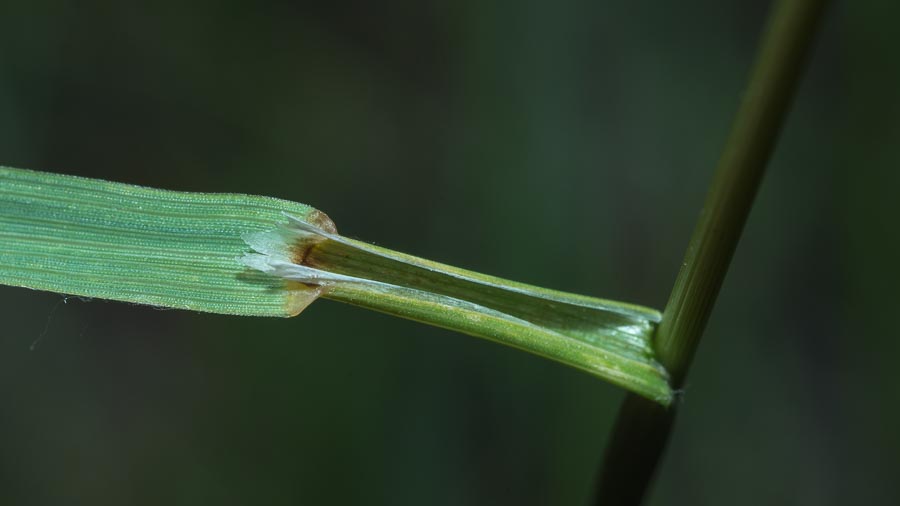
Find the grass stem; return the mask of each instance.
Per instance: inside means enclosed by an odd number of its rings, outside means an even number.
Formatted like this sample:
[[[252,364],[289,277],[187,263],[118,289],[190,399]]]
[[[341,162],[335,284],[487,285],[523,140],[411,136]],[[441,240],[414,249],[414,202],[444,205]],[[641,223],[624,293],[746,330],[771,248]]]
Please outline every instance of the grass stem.
[[[719,162],[699,220],[694,231],[655,338],[655,347],[660,361],[670,373],[673,389],[681,388],[717,297],[778,136],[788,111],[825,4],[825,0],[780,0],[773,7],[744,96]],[[595,503],[599,505],[640,504],[649,486],[667,442],[675,417],[676,407],[664,408],[629,394],[621,408],[598,479]]]

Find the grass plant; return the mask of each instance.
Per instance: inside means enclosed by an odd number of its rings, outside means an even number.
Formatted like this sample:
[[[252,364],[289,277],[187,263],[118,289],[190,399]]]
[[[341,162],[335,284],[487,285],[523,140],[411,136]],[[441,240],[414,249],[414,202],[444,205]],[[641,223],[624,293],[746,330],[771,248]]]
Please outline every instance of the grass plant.
[[[262,196],[178,192],[38,171],[0,167],[0,284],[162,307],[245,316],[294,317],[320,296],[484,338],[578,368],[627,390],[597,481],[595,504],[638,504],[645,498],[676,418],[678,398],[718,294],[793,97],[824,6],[825,0],[780,0],[774,5],[747,88],[664,312],[636,305],[536,287],[441,264],[342,236],[327,215],[307,205]]]

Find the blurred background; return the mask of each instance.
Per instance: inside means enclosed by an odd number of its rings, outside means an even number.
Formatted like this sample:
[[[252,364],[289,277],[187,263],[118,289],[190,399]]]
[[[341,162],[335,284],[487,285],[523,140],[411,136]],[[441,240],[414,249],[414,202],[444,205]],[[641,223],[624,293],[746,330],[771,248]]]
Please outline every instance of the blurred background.
[[[424,257],[524,282],[663,308],[746,78],[769,2],[579,0],[499,2],[398,0],[312,3],[215,1],[133,3],[18,0],[0,6],[0,163],[172,189],[263,194],[308,203],[328,213],[344,234]],[[244,318],[170,311],[0,286],[0,501],[4,504],[392,504],[584,504],[623,392],[586,374],[492,343],[322,300],[295,319]],[[900,129],[896,27],[900,2],[834,2],[692,371],[674,436],[650,504],[856,504],[900,502],[900,381],[896,380],[900,348],[893,318],[897,310]]]

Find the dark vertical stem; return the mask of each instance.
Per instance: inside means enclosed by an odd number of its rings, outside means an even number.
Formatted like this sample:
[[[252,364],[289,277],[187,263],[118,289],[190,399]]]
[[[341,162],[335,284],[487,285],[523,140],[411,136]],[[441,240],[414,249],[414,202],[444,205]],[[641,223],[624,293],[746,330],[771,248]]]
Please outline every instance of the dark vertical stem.
[[[594,505],[636,505],[640,504],[648,489],[667,442],[676,412],[675,408],[666,408],[656,403],[647,401],[641,397],[628,394],[621,407],[604,455],[604,460],[596,484]]]
[[[681,388],[721,286],[789,107],[825,4],[825,0],[780,0],[773,8],[746,91],[718,165],[700,217],[691,239],[656,336],[655,346],[660,361],[670,373],[673,389]],[[676,413],[675,408],[665,409],[630,394],[622,406],[605,456],[602,470],[598,478],[595,502],[599,505],[640,504],[646,493],[666,444]]]

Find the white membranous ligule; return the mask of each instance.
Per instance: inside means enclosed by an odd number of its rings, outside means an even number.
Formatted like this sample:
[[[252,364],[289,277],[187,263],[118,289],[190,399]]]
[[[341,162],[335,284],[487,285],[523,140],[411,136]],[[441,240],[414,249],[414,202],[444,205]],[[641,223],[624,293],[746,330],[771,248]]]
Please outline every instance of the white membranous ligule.
[[[290,221],[276,230],[247,234],[241,237],[255,252],[246,254],[237,259],[240,263],[252,269],[285,279],[302,283],[326,286],[336,283],[359,283],[383,285],[386,284],[357,277],[338,274],[293,262],[291,251],[299,247],[309,247],[324,240],[334,240],[341,237],[287,213],[282,213]]]

